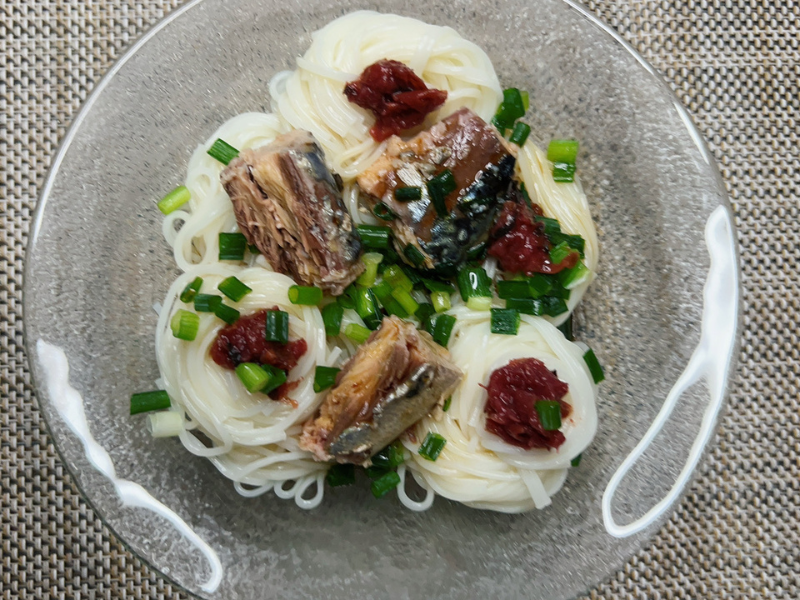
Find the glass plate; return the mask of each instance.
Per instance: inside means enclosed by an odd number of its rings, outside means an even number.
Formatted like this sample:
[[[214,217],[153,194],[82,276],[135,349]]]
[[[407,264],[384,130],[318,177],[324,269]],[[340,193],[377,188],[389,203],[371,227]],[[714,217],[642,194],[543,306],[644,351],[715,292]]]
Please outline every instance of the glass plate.
[[[225,572],[215,598],[394,598],[568,598],[582,593],[616,570],[643,545],[658,526],[622,539],[607,533],[600,502],[611,477],[648,428],[700,342],[704,284],[710,263],[703,232],[710,215],[721,213],[731,235],[730,216],[723,185],[701,139],[667,87],[638,55],[580,7],[560,0],[473,1],[421,0],[376,3],[255,0],[205,0],[188,3],[147,34],[107,75],[79,114],[55,161],[41,199],[28,253],[24,303],[27,344],[40,405],[62,458],[92,508],[136,555],[185,589],[198,594],[210,572],[201,554],[159,516],[120,504],[112,485],[87,463],[82,448],[58,416],[45,388],[35,346],[40,338],[66,349],[73,384],[84,396],[87,419],[97,440],[108,450],[120,476],[138,483],[177,513],[219,554]],[[191,151],[229,117],[244,111],[269,111],[267,81],[306,50],[313,30],[358,7],[394,12],[453,27],[488,51],[503,85],[531,90],[533,136],[542,144],[552,137],[575,137],[581,141],[580,173],[593,210],[601,246],[600,274],[578,312],[578,338],[590,344],[606,369],[607,380],[600,386],[598,435],[548,509],[516,515],[479,511],[437,498],[431,510],[417,514],[404,509],[393,494],[377,502],[365,486],[332,490],[318,510],[306,511],[271,494],[243,499],[207,460],[188,454],[176,439],[152,440],[140,419],[127,416],[130,393],[152,388],[158,375],[154,350],[155,304],[178,274],[163,235],[155,201],[182,181]],[[722,369],[713,383],[692,385],[679,400],[675,415],[619,488],[613,507],[614,518],[624,524],[642,515],[667,493],[689,454],[711,394],[718,403],[706,414],[706,431],[711,431],[728,374]],[[736,295],[736,272],[727,281]],[[734,254],[732,235],[724,248]]]

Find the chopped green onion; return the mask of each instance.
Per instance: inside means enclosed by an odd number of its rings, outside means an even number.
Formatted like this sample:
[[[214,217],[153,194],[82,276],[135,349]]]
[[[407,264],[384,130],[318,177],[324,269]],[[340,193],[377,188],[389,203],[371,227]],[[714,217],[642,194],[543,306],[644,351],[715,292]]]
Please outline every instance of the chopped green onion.
[[[491,308],[491,332],[495,334],[510,335],[517,335],[520,323],[520,315],[518,311],[513,309],[509,309]]]
[[[221,232],[219,235],[219,260],[243,260],[247,244],[245,236],[240,233],[227,233]]]
[[[179,208],[191,198],[191,192],[184,186],[179,186],[170,192],[159,201],[157,205],[159,209],[164,215],[168,215]]]
[[[383,255],[374,252],[364,253],[361,260],[365,265],[365,271],[357,278],[357,283],[365,287],[370,287],[374,286],[377,276],[378,270],[378,266],[383,259]]]
[[[200,319],[198,315],[189,311],[180,308],[172,317],[170,323],[171,329],[174,337],[180,339],[188,341],[193,341],[196,337],[198,332]]]
[[[513,129],[512,133],[509,139],[510,142],[519,146],[523,146],[529,135],[531,131],[530,126],[525,123],[521,122],[517,122]]]
[[[520,93],[525,111],[529,110],[530,104],[530,100],[529,93],[530,92],[522,90],[524,91],[520,91]]]
[[[451,169],[446,169],[427,182],[427,188],[434,208],[438,216],[443,217],[447,216],[449,212],[446,205],[446,196],[456,190],[457,186]]]
[[[427,289],[432,292],[444,292],[450,294],[454,292],[454,287],[452,284],[440,281],[424,278],[422,278],[422,282]]]
[[[506,308],[515,310],[520,313],[535,316],[541,316],[543,313],[543,304],[541,299],[524,299],[510,298],[506,300]]]
[[[334,367],[320,366],[316,366],[313,388],[316,393],[318,393],[333,386],[335,382],[337,374],[340,372],[340,369]]]
[[[561,285],[566,289],[571,289],[585,282],[591,274],[590,270],[585,265],[583,262],[579,262],[575,267],[563,271],[559,274]]]
[[[419,449],[417,454],[430,461],[436,461],[446,444],[446,439],[438,433],[429,432]]]
[[[571,466],[573,467],[577,467],[581,464],[582,454],[583,453],[579,454],[571,460]]]
[[[407,202],[422,199],[422,191],[420,187],[410,186],[408,187],[399,187],[394,189],[394,199],[401,202]]]
[[[451,405],[452,401],[452,396],[449,396],[445,401],[443,407],[443,412],[447,412],[449,409]]]
[[[270,377],[268,382],[265,387],[261,390],[265,395],[270,393],[282,385],[287,381],[287,372],[271,365],[266,364],[262,365],[262,369],[268,373]]]
[[[565,301],[569,300],[571,293],[571,291],[563,287],[560,282],[558,276],[550,276],[552,283],[552,287],[546,296],[551,296],[555,298],[559,298]]]
[[[585,240],[579,235],[573,235],[560,232],[554,232],[547,235],[551,242],[556,245],[562,242],[566,242],[570,247],[578,251],[583,259],[584,255],[585,247]]]
[[[435,342],[446,348],[449,342],[456,320],[454,316],[446,314],[441,314],[437,316],[432,335]]]
[[[130,402],[130,414],[133,415],[156,410],[161,410],[171,407],[170,399],[166,391],[162,390],[156,390],[154,391],[132,394]]]
[[[497,291],[498,295],[501,299],[518,298],[516,299],[532,298],[534,293],[531,289],[528,281],[513,280],[509,281],[505,280],[497,281]]]
[[[381,498],[399,485],[401,481],[399,476],[394,470],[386,473],[377,479],[374,480],[371,485],[371,489],[372,493],[375,498]]]
[[[419,266],[425,263],[425,256],[417,247],[412,244],[408,244],[404,249],[403,253],[406,258],[415,266]]]
[[[235,158],[239,155],[239,150],[235,148],[223,140],[221,139],[217,139],[207,152],[211,157],[226,165],[227,165]]]
[[[535,404],[535,408],[538,414],[543,430],[548,431],[559,430],[562,424],[561,417],[561,408],[558,401],[539,400]]]
[[[446,311],[451,308],[451,301],[449,292],[440,291],[436,291],[431,293],[431,301],[436,313],[441,313]]]
[[[468,250],[467,255],[467,261],[477,261],[479,262],[484,260],[486,256],[488,249],[488,244],[484,242]]]
[[[203,282],[203,278],[197,277],[184,288],[179,297],[182,302],[187,303],[192,302],[194,298],[201,288]]]
[[[544,223],[544,231],[545,235],[550,236],[561,234],[561,230],[560,223],[555,219],[542,216],[535,216],[534,219],[537,222]],[[554,241],[554,243],[558,243],[558,241]]]
[[[392,286],[385,280],[371,288],[380,304],[385,308],[388,314],[397,316],[401,318],[406,318],[410,315],[395,298],[392,294],[393,290]],[[402,288],[396,288],[403,291]]]
[[[541,274],[536,274],[528,278],[528,285],[532,298],[538,298],[545,295],[553,289],[553,280],[552,276]]]
[[[345,309],[355,309],[355,300],[356,288],[354,284],[350,284],[344,291],[342,295],[337,298],[337,302]]]
[[[576,167],[574,164],[560,163],[554,163],[553,170],[553,177],[554,181],[559,183],[566,182],[574,182],[574,175],[576,171]]]
[[[523,97],[520,91],[516,88],[510,88],[503,91],[504,98],[493,117],[492,122],[502,134],[505,129],[511,128],[516,120],[524,116],[526,110]]]
[[[401,288],[396,288],[391,291],[392,296],[396,299],[408,314],[414,314],[420,306],[415,299],[411,296],[409,292]]]
[[[564,299],[552,296],[546,296],[541,299],[542,303],[542,313],[551,316],[557,316],[568,311],[568,307]]]
[[[278,310],[271,310],[266,312],[266,320],[265,337],[266,341],[275,342],[282,344],[287,344],[289,336],[289,313]]]
[[[357,288],[355,301],[357,305],[355,309],[359,316],[365,323],[369,329],[375,330],[380,326],[382,319],[382,315],[378,307],[376,299],[374,294],[370,288]]]
[[[250,253],[255,254],[260,254],[260,252],[258,248],[255,244],[248,244],[248,249]]]
[[[602,382],[605,378],[603,369],[592,349],[589,349],[583,356],[584,360],[586,363],[593,378],[595,384]]]
[[[363,244],[366,248],[377,249],[386,249],[390,248],[391,240],[391,229],[385,226],[367,225],[358,225],[357,230]]]
[[[359,344],[366,342],[371,334],[371,331],[365,327],[355,323],[349,323],[345,329],[345,335],[351,340]]]
[[[253,290],[234,276],[231,276],[222,281],[219,285],[218,288],[223,294],[235,302],[239,302],[245,296]]]
[[[467,302],[470,298],[477,297],[488,297],[491,303],[491,281],[482,267],[464,268],[458,274],[458,284],[460,293],[463,300]]]
[[[432,304],[426,303],[422,303],[419,307],[415,314],[415,315],[420,321],[423,327],[428,319],[436,312]]]
[[[466,303],[467,307],[472,310],[479,311],[486,311],[490,309],[492,302],[492,298],[490,297],[475,296],[468,299]]]
[[[389,469],[395,468],[404,462],[405,459],[402,445],[397,442],[395,442],[384,448],[370,458],[373,466],[378,468]]]
[[[373,214],[378,218],[385,221],[390,221],[395,220],[398,216],[388,205],[383,202],[378,202],[372,210]]]
[[[334,302],[325,306],[321,311],[322,317],[327,336],[337,336],[340,332],[344,309],[339,303]]]
[[[330,467],[326,475],[326,482],[331,487],[337,487],[351,485],[355,483],[355,466],[352,464],[337,464]]]
[[[214,309],[214,314],[229,325],[231,325],[237,321],[240,316],[240,312],[234,308],[224,304],[221,301]]]
[[[525,201],[528,206],[528,207],[532,208],[533,206],[531,199],[524,183],[520,183],[519,185],[519,189],[522,194]]]
[[[147,428],[153,438],[157,438],[174,437],[180,435],[184,429],[184,421],[183,417],[180,413],[172,411],[165,411],[148,415]]]
[[[288,291],[288,298],[292,304],[301,305],[316,306],[322,301],[323,293],[320,288],[313,286],[306,286],[292,285]]]
[[[562,324],[557,327],[564,335],[568,341],[574,341],[575,339],[573,329],[573,317],[571,314]]]
[[[404,270],[398,265],[391,265],[383,272],[383,279],[389,283],[392,288],[400,288],[410,292],[413,290],[413,283]]]
[[[194,299],[194,309],[198,312],[215,312],[216,308],[222,304],[222,297],[217,295],[205,294],[197,294]]]
[[[259,365],[255,363],[242,363],[235,367],[236,374],[245,387],[250,393],[254,393],[258,392],[264,388],[270,380],[270,374]]]
[[[575,251],[565,242],[561,242],[550,250],[550,258],[553,264],[557,265],[561,263],[565,259]]]
[[[367,476],[372,480],[378,479],[389,472],[390,470],[384,467],[370,466],[365,469],[365,471]]]
[[[555,139],[550,141],[547,152],[547,159],[554,163],[566,163],[575,165],[579,147],[579,141],[572,139]]]

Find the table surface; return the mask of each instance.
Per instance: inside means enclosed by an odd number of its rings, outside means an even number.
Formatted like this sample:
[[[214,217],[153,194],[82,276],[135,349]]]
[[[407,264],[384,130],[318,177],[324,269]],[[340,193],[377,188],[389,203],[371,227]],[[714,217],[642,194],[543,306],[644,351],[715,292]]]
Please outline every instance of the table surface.
[[[587,8],[613,27],[664,75],[705,136],[721,170],[734,208],[741,253],[744,323],[741,349],[729,404],[708,460],[688,493],[650,545],[628,561],[621,571],[586,594],[591,598],[799,598],[800,592],[800,357],[798,353],[798,203],[800,180],[797,115],[800,104],[798,97],[800,8],[795,0],[590,1]],[[0,197],[2,208],[0,236],[0,442],[2,538],[2,598],[176,598],[184,596],[126,551],[82,499],[54,449],[36,405],[23,344],[22,277],[25,246],[36,199],[60,139],[84,100],[108,68],[146,29],[183,2],[176,0],[125,2],[118,0],[1,0],[0,5]]]

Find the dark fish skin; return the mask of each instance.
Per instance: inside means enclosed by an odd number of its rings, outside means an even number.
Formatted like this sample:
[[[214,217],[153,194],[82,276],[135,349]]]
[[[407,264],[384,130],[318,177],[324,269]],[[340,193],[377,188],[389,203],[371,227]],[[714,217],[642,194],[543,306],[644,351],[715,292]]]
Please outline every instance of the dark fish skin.
[[[332,294],[339,294],[364,270],[360,257],[362,248],[360,239],[341,196],[341,183],[325,165],[323,152],[310,133],[305,131],[293,131],[278,137],[269,145],[253,150],[244,150],[221,172],[221,181],[231,199],[238,225],[250,244],[255,244],[275,270],[290,276],[302,285],[315,285]]]
[[[468,109],[462,109],[406,142],[395,136],[389,140],[385,153],[372,166],[359,176],[358,183],[372,208],[381,201],[399,217],[386,223],[391,226],[400,245],[412,244],[422,251],[425,261],[424,268],[450,275],[464,262],[468,251],[486,240],[493,221],[502,204],[513,177],[516,160],[494,128]],[[426,187],[428,181],[447,169],[451,170],[457,188],[445,197],[447,215],[443,217],[436,213]],[[421,187],[422,199],[410,202],[396,201],[394,189],[407,186]]]
[[[314,418],[306,422],[299,446],[312,452],[318,460],[360,464],[368,463],[370,457],[394,440],[451,394],[462,378],[462,372],[450,360],[447,350],[437,345],[427,332],[418,332],[413,325],[395,317],[386,317],[380,327],[342,369],[333,388],[329,392]]]

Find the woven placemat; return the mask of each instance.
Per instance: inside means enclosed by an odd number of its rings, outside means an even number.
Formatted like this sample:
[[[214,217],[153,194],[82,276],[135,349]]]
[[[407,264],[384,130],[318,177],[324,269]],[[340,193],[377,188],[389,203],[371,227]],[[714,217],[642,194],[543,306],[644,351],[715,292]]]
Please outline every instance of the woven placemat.
[[[783,0],[772,6],[765,0],[612,1],[590,1],[587,7],[618,31],[665,76],[705,136],[721,168],[735,210],[742,256],[745,322],[738,370],[731,399],[711,456],[688,495],[648,548],[632,558],[618,574],[589,594],[590,598],[800,598],[800,357],[798,353],[799,238],[797,231],[800,164],[797,117],[798,101],[800,10],[795,0]],[[81,498],[55,452],[35,405],[23,345],[21,292],[24,251],[35,201],[57,146],[73,116],[104,72],[138,36],[181,1],[149,0],[132,3],[115,0],[0,0],[0,199],[3,208],[0,235],[0,443],[2,531],[2,598],[177,598],[182,596],[124,549]]]

